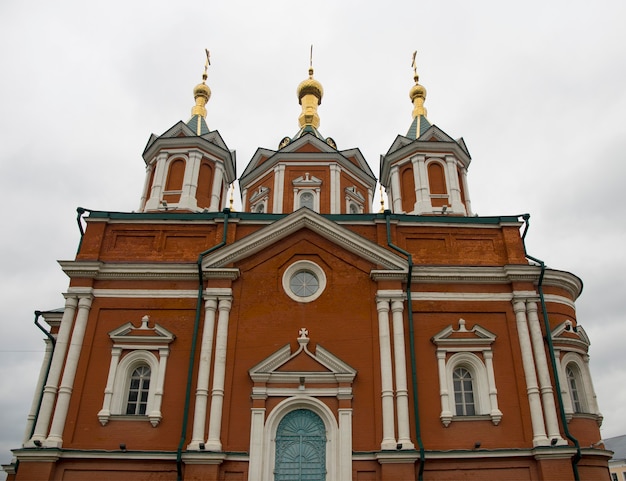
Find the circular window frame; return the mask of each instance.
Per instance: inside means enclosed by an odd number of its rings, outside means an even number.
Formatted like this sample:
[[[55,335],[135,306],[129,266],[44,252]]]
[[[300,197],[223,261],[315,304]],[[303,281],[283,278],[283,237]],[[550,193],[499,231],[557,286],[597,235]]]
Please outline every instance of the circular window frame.
[[[327,282],[325,273],[319,265],[311,261],[303,260],[291,264],[285,271],[282,277],[282,283],[285,293],[296,302],[305,303],[311,302],[319,298],[325,289]],[[291,288],[291,279],[301,271],[308,271],[314,275],[317,278],[319,286],[316,292],[308,296],[300,296],[294,293]]]

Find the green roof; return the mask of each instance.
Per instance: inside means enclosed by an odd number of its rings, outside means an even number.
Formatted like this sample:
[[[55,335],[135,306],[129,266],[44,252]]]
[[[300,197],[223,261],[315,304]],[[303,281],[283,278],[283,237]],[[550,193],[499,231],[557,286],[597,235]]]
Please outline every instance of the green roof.
[[[419,115],[413,119],[413,121],[407,133],[406,137],[412,139],[416,139],[420,137],[427,129],[431,127],[431,124],[425,116]]]
[[[204,118],[199,115],[195,115],[185,124],[188,126],[199,136],[209,133],[209,129]]]

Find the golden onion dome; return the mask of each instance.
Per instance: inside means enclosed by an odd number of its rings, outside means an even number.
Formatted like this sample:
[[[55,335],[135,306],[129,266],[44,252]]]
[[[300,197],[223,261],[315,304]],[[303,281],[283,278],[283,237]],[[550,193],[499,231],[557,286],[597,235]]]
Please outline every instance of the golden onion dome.
[[[205,98],[205,99],[207,103],[210,98],[211,94],[211,90],[205,83],[201,83],[195,86],[193,91],[194,95],[194,99],[201,97]]]
[[[312,66],[309,70],[309,78],[302,81],[299,85],[297,89],[297,93],[300,105],[302,102],[302,98],[306,95],[313,94],[318,100],[318,105],[321,105],[321,100],[323,96],[323,88],[320,82],[313,78],[313,69]]]
[[[418,83],[418,78],[414,81],[416,82],[414,86],[410,89],[409,96],[411,100],[412,101],[413,101],[417,98],[421,98],[425,99],[426,97],[426,91],[425,87],[424,87]]]

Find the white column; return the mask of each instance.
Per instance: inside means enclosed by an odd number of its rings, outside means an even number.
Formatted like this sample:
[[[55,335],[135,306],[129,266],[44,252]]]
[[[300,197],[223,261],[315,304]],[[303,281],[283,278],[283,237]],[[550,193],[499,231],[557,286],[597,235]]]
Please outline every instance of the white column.
[[[223,171],[224,167],[221,163],[215,162],[215,167],[212,187],[211,192],[211,199],[209,209],[209,211],[216,212],[220,210],[220,200],[222,192],[223,175]]]
[[[394,425],[394,407],[393,403],[392,366],[390,337],[389,326],[389,300],[377,300],[377,306],[379,321],[379,343],[381,366],[381,388],[383,424],[383,439],[381,443],[381,449],[396,449],[396,444]]]
[[[392,205],[391,209],[393,213],[403,213],[402,204],[401,191],[399,175],[399,171],[397,166],[393,166],[391,169],[391,181]]]
[[[205,319],[202,337],[195,402],[195,406],[192,439],[187,449],[199,449],[199,444],[205,441],[205,427],[208,399],[210,370],[215,322],[215,316],[217,308],[217,298],[207,298],[205,301]]]
[[[221,451],[222,447],[220,436],[221,436],[222,411],[224,394],[225,376],[227,348],[229,315],[232,303],[231,299],[220,299],[218,306],[219,313],[216,340],[215,355],[214,374],[210,413],[208,438],[206,444],[206,449],[210,451]]]
[[[441,406],[442,412],[441,410],[440,419],[446,428],[452,420],[453,414],[450,408],[449,398],[448,383],[446,372],[446,352],[441,350],[437,350],[438,369],[440,390]]]
[[[164,347],[159,349],[159,367],[158,376],[156,380],[155,390],[153,402],[151,409],[148,415],[149,420],[153,427],[156,427],[160,422],[162,418],[161,408],[164,384],[164,378],[166,370],[167,360],[169,356],[169,347]]]
[[[395,299],[391,301],[391,306],[393,326],[393,348],[395,364],[396,410],[397,408],[398,440],[398,444],[402,444],[402,449],[414,449],[414,445],[411,441],[410,436],[409,406],[408,399],[405,344],[404,335],[403,309],[404,305],[404,301]]]
[[[266,408],[251,408],[251,428],[250,441],[248,481],[260,481],[262,477],[264,450],[263,437],[265,416]]]
[[[426,157],[423,155],[417,155],[417,168],[414,172],[414,177],[416,184],[416,201],[415,214],[431,213],[433,209],[430,194],[429,179],[426,164]]]
[[[118,347],[113,347],[111,353],[111,358],[106,386],[104,392],[104,399],[102,408],[98,414],[99,421],[103,426],[107,424],[111,414],[110,409],[113,394],[115,377],[116,377],[117,368],[119,364],[119,360],[121,355],[122,349]]]
[[[78,303],[77,297],[70,296],[66,296],[66,300],[64,310],[57,337],[51,365],[46,382],[42,399],[41,406],[32,438],[32,440],[42,441],[46,438],[58,388],[59,381],[65,359],[74,320],[75,313]]]
[[[581,373],[585,390],[585,393],[589,393],[588,394],[587,398],[590,402],[589,410],[594,414],[600,418],[599,424],[601,423],[602,415],[599,409],[597,401],[597,397],[590,374],[589,363],[589,356],[585,354],[582,356],[585,364],[585,368]]]
[[[74,381],[82,346],[88,318],[92,301],[92,296],[87,297],[81,297],[78,303],[78,311],[64,370],[51,427],[49,435],[44,444],[47,447],[61,448],[62,444],[62,436],[69,407],[70,400],[73,389]]]
[[[450,199],[451,207],[454,213],[461,213],[465,214],[465,207],[461,200],[459,181],[455,157],[449,155],[445,157],[446,163],[446,176],[448,180],[448,184],[450,191]]]
[[[352,480],[352,409],[348,408],[338,408],[339,426],[338,440],[339,444],[338,450],[339,460],[338,479],[347,481]]]
[[[514,299],[513,304],[516,317],[517,328],[527,389],[527,393],[530,410],[533,433],[533,446],[548,445],[549,441],[546,435],[540,398],[531,344],[526,317],[526,306],[524,300]]]
[[[340,178],[340,167],[336,164],[330,164],[330,214],[340,214],[341,199]],[[319,213],[319,207],[318,210]]]
[[[274,181],[273,202],[272,213],[279,214],[283,212],[284,182],[284,178],[285,166],[282,164],[278,164],[274,169]]]
[[[26,444],[30,438],[37,412],[43,392],[44,384],[46,380],[47,368],[50,362],[52,355],[52,341],[48,338],[44,339],[45,345],[45,351],[33,399],[29,413],[27,417],[27,423],[23,440],[23,444]]]
[[[550,376],[543,338],[537,311],[537,305],[535,301],[531,300],[527,300],[526,305],[529,327],[537,369],[539,383],[545,418],[547,433],[549,440],[557,439],[559,445],[568,443],[561,437],[559,427],[552,383]]]

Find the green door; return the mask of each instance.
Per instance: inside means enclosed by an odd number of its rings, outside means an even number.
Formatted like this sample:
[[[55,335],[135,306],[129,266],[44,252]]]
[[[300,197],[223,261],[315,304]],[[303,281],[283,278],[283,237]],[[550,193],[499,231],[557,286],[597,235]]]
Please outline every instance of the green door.
[[[324,423],[318,415],[308,409],[298,409],[287,414],[280,422],[277,431],[276,441],[275,474],[275,481],[324,481],[326,472],[326,437]]]

